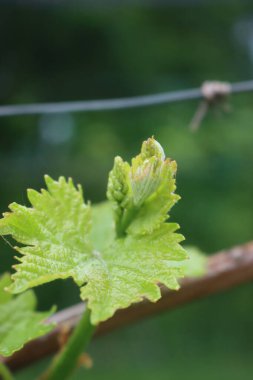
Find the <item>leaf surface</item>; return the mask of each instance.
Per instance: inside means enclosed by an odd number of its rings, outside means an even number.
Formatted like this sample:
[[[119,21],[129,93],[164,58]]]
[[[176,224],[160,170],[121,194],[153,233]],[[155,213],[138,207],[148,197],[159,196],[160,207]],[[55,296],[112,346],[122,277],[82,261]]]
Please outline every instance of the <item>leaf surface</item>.
[[[10,356],[14,352],[22,348],[24,344],[31,340],[44,335],[52,330],[55,324],[45,324],[44,321],[53,313],[54,309],[48,312],[38,313],[40,312],[35,312],[36,304],[36,298],[33,292],[30,290],[16,297],[14,297],[3,289],[11,283],[10,275],[6,274],[0,278],[0,355],[5,356]]]
[[[129,235],[126,238],[118,239],[103,252],[103,261],[97,266],[91,266],[87,276],[90,276],[87,285],[81,288],[81,296],[84,300],[88,300],[88,304],[92,311],[92,320],[95,324],[112,316],[116,310],[125,308],[134,303],[146,298],[153,302],[157,301],[161,295],[158,283],[162,283],[172,290],[180,288],[176,279],[183,276],[183,270],[180,266],[182,261],[187,257],[185,252],[179,243],[183,239],[182,235],[176,234],[177,224],[170,224],[165,224],[159,229],[149,235],[143,235],[138,237]]]
[[[90,242],[91,214],[90,206],[86,205],[83,201],[82,191],[80,187],[75,188],[71,179],[67,181],[61,176],[58,181],[53,181],[48,175],[45,178],[48,190],[43,189],[40,193],[34,190],[28,190],[28,198],[33,207],[27,207],[14,203],[9,206],[12,213],[4,213],[4,218],[0,220],[0,234],[11,234],[15,240],[26,246],[22,247],[16,247],[16,249],[22,256],[17,258],[21,263],[15,266],[16,272],[12,277],[14,281],[10,288],[13,293],[18,293],[35,286],[57,279],[63,279],[72,276],[80,286],[84,281],[82,273],[81,274],[83,264],[92,257],[92,250]]]

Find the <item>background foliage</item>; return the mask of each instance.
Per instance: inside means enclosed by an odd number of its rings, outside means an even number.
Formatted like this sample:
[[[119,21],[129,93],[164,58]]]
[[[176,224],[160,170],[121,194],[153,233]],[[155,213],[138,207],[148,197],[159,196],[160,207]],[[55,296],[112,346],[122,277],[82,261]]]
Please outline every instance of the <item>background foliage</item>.
[[[1,5],[0,20],[1,50],[0,73],[0,104],[104,98],[135,95],[198,86],[205,78],[235,81],[251,79],[253,67],[252,43],[253,23],[253,6],[243,1],[232,1],[215,5],[207,2],[172,5],[168,2],[158,6],[133,5],[93,7],[66,5],[51,6],[47,5]],[[30,187],[39,189],[43,184],[43,176],[46,172],[56,178],[60,175],[71,176],[83,185],[87,198],[94,202],[104,199],[108,172],[111,168],[116,154],[129,158],[138,152],[141,141],[153,134],[166,149],[166,154],[177,160],[179,168],[177,178],[178,192],[183,198],[172,210],[172,220],[179,222],[188,244],[193,244],[210,253],[252,239],[253,215],[251,206],[253,190],[252,164],[253,160],[252,139],[252,94],[232,96],[230,103],[231,111],[226,115],[215,109],[208,114],[197,134],[190,133],[188,126],[198,103],[192,102],[123,111],[77,114],[12,117],[0,119],[0,209],[4,212],[11,201],[26,203],[25,188]],[[248,378],[252,372],[252,348],[253,330],[251,320],[253,309],[252,293],[253,287],[249,284],[226,293],[151,319],[95,341],[90,349],[95,362],[95,369],[85,375],[93,379],[168,379],[211,379],[216,378],[229,379]],[[37,291],[41,309],[46,309],[54,303],[62,307],[78,302],[78,292],[70,281],[48,285]],[[0,241],[1,257],[0,272],[4,272],[12,263],[13,252],[4,241]],[[34,368],[19,375],[19,379],[34,378]],[[74,379],[81,379],[84,374],[81,370]]]

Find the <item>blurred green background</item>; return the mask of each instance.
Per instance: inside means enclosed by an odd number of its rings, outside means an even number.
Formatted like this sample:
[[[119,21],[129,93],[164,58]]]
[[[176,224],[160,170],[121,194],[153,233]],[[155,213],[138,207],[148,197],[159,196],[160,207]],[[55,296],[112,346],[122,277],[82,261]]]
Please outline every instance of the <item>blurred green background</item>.
[[[121,97],[196,87],[204,80],[240,81],[253,78],[253,4],[245,1],[182,1],[126,2],[64,2],[35,1],[0,3],[1,56],[0,61],[0,104],[7,104]],[[177,178],[178,192],[183,198],[172,210],[172,221],[178,221],[188,244],[195,244],[208,254],[253,239],[253,212],[252,207],[253,185],[252,165],[253,161],[253,93],[231,96],[229,113],[221,112],[220,108],[211,109],[197,133],[190,133],[189,125],[198,103],[194,101],[121,111],[34,116],[6,117],[0,119],[0,212],[5,211],[12,200],[27,204],[25,188],[32,187],[38,189],[43,186],[43,176],[46,172],[56,178],[60,175],[71,176],[84,187],[86,199],[96,202],[104,199],[108,172],[112,166],[114,156],[118,154],[127,159],[139,152],[141,142],[153,134],[165,148],[167,155],[177,160],[179,168]],[[253,311],[253,284],[248,284],[220,295],[206,299],[126,328],[94,341],[89,349],[94,361],[94,368],[89,371],[80,370],[72,379],[106,379],[159,380],[248,379],[252,377],[253,335],[252,315]],[[78,291],[71,281],[58,282],[36,289],[40,309],[47,309],[53,302],[61,308],[79,301]],[[13,250],[1,239],[0,273],[8,270],[13,261]],[[36,373],[46,364],[43,362],[17,375],[19,380],[34,379]]]

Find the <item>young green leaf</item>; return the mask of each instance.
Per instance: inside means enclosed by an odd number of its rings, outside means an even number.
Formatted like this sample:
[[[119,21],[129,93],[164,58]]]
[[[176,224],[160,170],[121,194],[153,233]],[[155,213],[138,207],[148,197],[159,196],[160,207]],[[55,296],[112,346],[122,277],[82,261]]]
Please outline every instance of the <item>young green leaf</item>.
[[[110,201],[105,201],[98,204],[92,205],[92,210],[91,217],[92,221],[91,238],[92,244],[99,252],[103,252],[104,248],[105,248],[113,242],[115,238],[115,225],[113,216],[113,212]]]
[[[82,298],[89,300],[89,306],[92,311],[92,319],[93,323],[108,319],[118,309],[124,308],[128,307],[131,303],[141,301],[144,297],[154,302],[161,298],[160,289],[157,283],[162,283],[171,289],[178,289],[179,287],[177,280],[184,273],[180,267],[182,261],[186,259],[186,253],[178,243],[182,240],[182,236],[173,232],[178,228],[177,224],[172,223],[165,224],[151,234],[141,235],[137,237],[129,234],[126,238],[121,238],[116,240],[103,251],[103,261],[100,265],[90,267],[89,273],[90,277],[86,286],[82,287],[81,292]]]
[[[91,224],[91,213],[90,206],[84,204],[81,187],[75,188],[71,179],[67,182],[62,176],[58,181],[53,181],[49,176],[45,176],[45,180],[49,191],[43,190],[40,193],[30,189],[28,191],[28,198],[33,207],[30,208],[13,203],[9,206],[12,213],[4,213],[4,218],[0,220],[0,234],[11,234],[15,240],[25,245],[25,247],[16,247],[16,249],[23,257],[16,257],[22,263],[15,266],[16,272],[12,277],[14,281],[10,288],[13,293],[18,293],[30,288],[59,278],[63,279],[72,276],[80,286],[84,281],[82,274],[82,267],[84,263],[92,257],[92,250],[89,237]]]
[[[175,162],[164,159],[164,154],[159,144],[152,138],[143,143],[141,154],[134,159],[131,167],[120,158],[116,158],[114,168],[109,176],[108,196],[114,205],[107,203],[91,208],[83,202],[81,187],[76,188],[71,180],[66,181],[62,176],[58,181],[53,181],[49,176],[45,178],[48,190],[43,190],[39,193],[33,190],[28,190],[28,197],[33,207],[28,208],[14,203],[10,205],[11,213],[5,213],[4,218],[0,220],[0,235],[10,234],[19,242],[26,246],[16,248],[22,256],[17,259],[21,262],[15,266],[16,272],[12,277],[13,283],[10,287],[11,291],[17,293],[34,286],[60,278],[72,277],[81,289],[81,298],[88,301],[88,306],[91,310],[91,322],[95,324],[112,316],[117,309],[124,308],[145,297],[154,302],[160,298],[159,282],[172,289],[178,289],[177,278],[183,275],[182,262],[187,258],[187,254],[179,244],[183,239],[182,235],[176,234],[179,225],[166,223],[168,211],[178,198],[174,193],[175,187]],[[112,207],[114,212],[114,224]]]
[[[10,285],[11,282],[9,274],[5,274],[0,279],[0,355],[5,356],[10,356],[14,352],[22,348],[24,344],[31,340],[50,332],[54,326],[53,324],[44,324],[44,321],[53,313],[54,309],[48,312],[39,313],[34,311],[36,306],[36,299],[34,294],[31,290],[26,292],[23,294],[13,298],[13,296],[4,290],[6,286]]]

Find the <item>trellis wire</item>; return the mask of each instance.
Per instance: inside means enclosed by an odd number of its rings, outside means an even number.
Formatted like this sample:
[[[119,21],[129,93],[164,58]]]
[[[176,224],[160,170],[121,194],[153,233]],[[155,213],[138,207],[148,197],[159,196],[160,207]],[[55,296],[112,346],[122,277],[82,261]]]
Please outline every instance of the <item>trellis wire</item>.
[[[41,114],[58,113],[81,112],[103,111],[151,106],[161,104],[165,104],[203,98],[203,94],[200,88],[194,88],[192,89],[182,90],[155,94],[151,95],[138,96],[125,98],[120,98],[101,100],[73,101],[65,102],[45,103],[14,105],[4,105],[0,106],[0,117],[6,116],[29,115]],[[250,81],[239,82],[231,84],[229,93],[240,93],[253,91],[253,80],[248,80]]]

